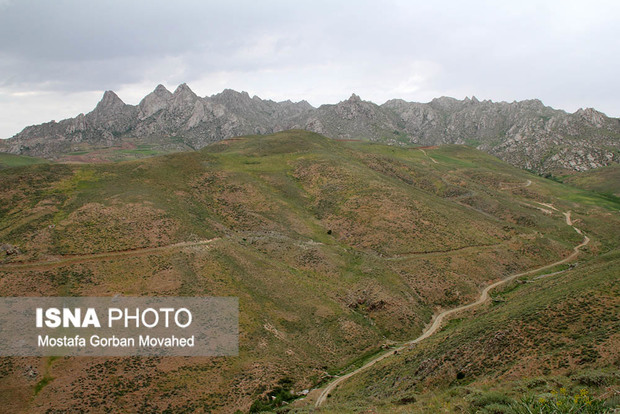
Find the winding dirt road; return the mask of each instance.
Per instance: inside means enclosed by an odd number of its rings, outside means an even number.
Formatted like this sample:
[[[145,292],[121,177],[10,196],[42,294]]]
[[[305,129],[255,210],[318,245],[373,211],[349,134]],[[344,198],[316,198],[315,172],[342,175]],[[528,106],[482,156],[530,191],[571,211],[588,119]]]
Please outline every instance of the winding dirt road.
[[[489,292],[493,289],[517,278],[559,265],[574,259],[579,253],[580,249],[589,243],[590,239],[585,234],[582,243],[573,248],[573,253],[561,260],[532,270],[511,275],[486,287],[481,293],[479,299],[472,303],[444,311],[433,317],[431,325],[427,327],[423,334],[416,338],[402,344],[398,347],[394,348],[370,361],[361,367],[343,376],[337,378],[325,387],[315,402],[315,407],[318,408],[326,401],[330,393],[339,385],[351,377],[369,368],[378,362],[410,346],[420,342],[436,333],[439,329],[443,321],[446,317],[459,312],[473,308],[486,302],[489,298]],[[571,214],[570,212],[563,213],[566,219],[566,224],[572,227],[578,233],[583,235],[582,231],[572,225]]]
[[[131,249],[118,251],[90,254],[77,255],[64,255],[55,259],[49,260],[30,262],[19,262],[4,264],[0,265],[0,270],[22,269],[29,270],[37,270],[60,266],[62,265],[89,262],[127,256],[132,257],[139,256],[170,249],[207,245],[222,238],[218,237],[212,239],[208,239],[192,242],[182,242],[163,246]]]

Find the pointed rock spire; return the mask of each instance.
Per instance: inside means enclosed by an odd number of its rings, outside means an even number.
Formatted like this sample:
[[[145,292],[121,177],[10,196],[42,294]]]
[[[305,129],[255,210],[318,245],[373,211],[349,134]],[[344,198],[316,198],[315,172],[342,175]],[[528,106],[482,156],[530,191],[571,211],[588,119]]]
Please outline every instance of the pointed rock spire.
[[[584,120],[591,125],[599,128],[603,126],[605,118],[605,114],[596,110],[593,108],[581,108],[573,114],[580,117]]]
[[[187,95],[191,94],[192,95],[196,95],[186,83],[181,83],[176,89],[174,93],[174,95],[184,94]]]
[[[138,119],[145,119],[162,109],[167,108],[171,99],[172,99],[173,95],[166,87],[160,84],[151,93],[144,97],[138,105],[139,110]]]
[[[125,104],[113,91],[109,90],[104,92],[104,94],[101,100],[97,105],[93,112],[101,113],[106,112],[113,112],[123,108]]]
[[[171,96],[172,96],[172,94],[164,85],[160,84],[154,89],[154,90],[151,94],[161,97],[163,97],[167,98]]]
[[[173,94],[172,106],[178,109],[180,108],[189,110],[189,107],[193,108],[194,104],[199,98],[189,87],[186,83],[182,83],[182,84],[178,86]]]

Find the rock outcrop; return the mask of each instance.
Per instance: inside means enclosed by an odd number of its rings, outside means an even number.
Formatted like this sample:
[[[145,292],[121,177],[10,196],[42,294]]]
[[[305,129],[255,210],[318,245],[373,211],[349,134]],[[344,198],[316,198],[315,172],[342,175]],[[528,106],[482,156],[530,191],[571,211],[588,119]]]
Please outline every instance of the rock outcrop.
[[[121,145],[127,140],[148,143],[171,150],[199,149],[210,143],[240,135],[267,134],[287,129],[300,128],[323,134],[336,139],[359,139],[401,144],[416,143],[426,145],[449,144],[467,144],[495,155],[511,164],[539,172],[567,169],[581,171],[620,162],[620,120],[608,117],[592,108],[582,109],[572,114],[545,106],[538,99],[508,103],[504,102],[480,101],[474,97],[461,100],[445,97],[435,99],[428,103],[416,103],[395,99],[379,105],[363,100],[354,93],[350,98],[335,105],[325,105],[315,108],[306,102],[276,102],[228,89],[210,97],[199,98],[186,84],[182,84],[172,93],[160,84],[136,106],[125,104],[113,91],[107,91],[94,110],[71,119],[28,127],[14,137],[0,142],[0,151],[54,159],[85,145],[100,147]]]

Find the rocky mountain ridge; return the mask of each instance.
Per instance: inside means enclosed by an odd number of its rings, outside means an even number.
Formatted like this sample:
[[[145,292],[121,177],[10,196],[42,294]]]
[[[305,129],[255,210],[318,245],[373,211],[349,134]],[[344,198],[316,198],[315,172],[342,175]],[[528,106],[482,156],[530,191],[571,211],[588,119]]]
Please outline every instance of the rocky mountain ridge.
[[[582,171],[620,162],[620,119],[609,117],[591,108],[581,109],[572,114],[545,106],[538,100],[507,102],[480,101],[474,97],[461,100],[445,97],[437,98],[428,103],[407,102],[399,99],[390,100],[381,105],[366,101],[354,94],[348,99],[339,103],[315,108],[305,101],[295,103],[290,101],[276,102],[228,89],[209,97],[199,97],[184,83],[172,93],[160,84],[137,105],[126,105],[113,91],[107,91],[94,110],[71,119],[31,126],[9,139],[0,141],[0,151],[54,159],[77,149],[119,146],[126,142],[151,144],[168,151],[176,151],[202,148],[210,143],[240,135],[267,134],[289,129],[305,129],[337,139],[359,139],[401,144],[437,145],[442,144],[467,144],[492,154],[516,166],[542,172],[564,169]]]

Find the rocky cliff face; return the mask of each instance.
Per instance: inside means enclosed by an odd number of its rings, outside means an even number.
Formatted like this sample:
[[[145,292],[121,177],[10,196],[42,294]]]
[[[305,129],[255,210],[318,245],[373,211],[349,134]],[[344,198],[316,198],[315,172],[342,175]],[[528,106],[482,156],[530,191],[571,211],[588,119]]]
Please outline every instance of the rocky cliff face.
[[[620,161],[620,120],[608,117],[592,109],[580,110],[572,114],[546,107],[538,99],[511,103],[485,101],[481,102],[474,98],[460,101],[449,98],[438,98],[425,105],[394,100],[386,102],[383,107],[394,112],[403,123],[405,133],[415,142],[426,144],[440,144],[445,143],[468,144],[495,155],[511,164],[541,172],[564,168],[580,171],[599,167]]]
[[[472,145],[517,166],[541,172],[565,168],[580,171],[620,162],[620,120],[608,117],[593,109],[582,109],[572,114],[546,107],[538,99],[510,103],[502,102],[480,101],[475,98],[461,100],[443,97],[427,103],[406,102],[395,98],[381,105],[362,100],[354,93],[349,99],[334,105],[324,105],[316,109],[306,102],[274,102],[231,90],[209,97],[199,98],[186,84],[182,84],[172,93],[160,84],[136,106],[125,104],[114,92],[108,91],[93,111],[75,118],[28,127],[12,138],[0,142],[0,151],[53,159],[85,145],[104,147],[119,145],[128,140],[150,143],[171,150],[198,149],[212,142],[240,135],[265,134],[293,128],[305,129],[339,139],[362,139],[400,144],[413,143],[428,145],[451,143]]]

